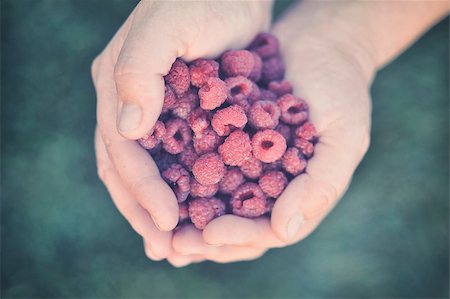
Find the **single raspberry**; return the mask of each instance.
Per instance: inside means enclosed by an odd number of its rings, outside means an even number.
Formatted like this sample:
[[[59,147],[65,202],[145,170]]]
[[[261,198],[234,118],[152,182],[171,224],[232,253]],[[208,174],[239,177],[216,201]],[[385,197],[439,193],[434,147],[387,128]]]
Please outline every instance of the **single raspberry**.
[[[295,176],[303,172],[307,166],[307,162],[305,158],[297,148],[288,148],[282,158],[282,164],[285,171]]]
[[[218,154],[214,153],[208,153],[199,157],[197,161],[194,164],[192,168],[192,172],[194,176],[198,182],[204,185],[210,185],[218,183],[223,177],[225,173],[226,169],[223,162],[221,158]]]
[[[203,185],[198,182],[195,178],[192,178],[191,181],[190,192],[191,196],[196,197],[211,197],[215,195],[218,192],[219,186],[218,184],[207,185]]]
[[[257,84],[253,82],[252,83],[252,88],[250,93],[248,96],[247,100],[250,105],[257,101],[261,99],[261,91]]]
[[[273,162],[281,158],[285,152],[287,147],[286,141],[282,135],[276,131],[268,129],[257,132],[252,138],[252,143],[253,153],[255,157],[263,162],[268,163]]]
[[[157,121],[152,129],[146,134],[141,138],[137,140],[141,146],[147,149],[151,149],[156,147],[161,141],[166,131],[164,123],[160,121]]]
[[[262,190],[267,196],[271,197],[276,198],[280,195],[287,185],[288,181],[285,175],[280,171],[271,171],[264,173],[260,178],[258,182],[259,185]]]
[[[187,169],[191,171],[193,166],[195,162],[198,158],[198,154],[195,151],[193,145],[189,144],[183,150],[183,151],[178,154],[178,162],[182,165]]]
[[[179,209],[179,221],[180,223],[188,219],[189,218],[188,205],[184,202],[182,203],[178,203]]]
[[[171,85],[165,85],[165,92],[164,101],[162,109],[162,113],[166,113],[174,107],[177,100],[176,96],[173,90],[170,86]]]
[[[285,139],[288,145],[289,144],[290,144],[292,136],[291,129],[291,127],[287,125],[280,123],[275,127],[275,131],[279,132]]]
[[[249,49],[257,53],[261,58],[265,59],[271,56],[278,55],[279,53],[279,46],[278,39],[273,35],[268,33],[262,32],[264,33],[259,33],[251,43],[248,48]]]
[[[250,107],[248,118],[251,125],[257,129],[274,129],[278,125],[280,116],[280,110],[276,103],[271,101],[257,101]]]
[[[188,211],[192,222],[196,228],[201,230],[205,228],[208,223],[214,219],[225,214],[226,207],[224,202],[217,198],[196,198],[190,201]]]
[[[194,61],[189,65],[190,78],[192,85],[199,88],[203,86],[209,78],[214,77],[218,77],[218,73],[219,65],[216,61],[209,59],[198,59]]]
[[[313,155],[314,149],[314,145],[309,141],[305,139],[301,138],[295,138],[294,141],[294,146],[299,149],[304,156],[308,158],[309,158]]]
[[[243,129],[247,122],[247,117],[242,107],[238,105],[233,105],[228,107],[218,110],[214,115],[212,119],[211,124],[215,132],[220,136],[224,136],[230,134],[232,127]]]
[[[243,175],[239,168],[236,168],[232,167],[234,168],[229,168],[222,179],[219,183],[219,191],[225,194],[231,194],[238,187],[245,182],[244,176]]]
[[[167,169],[173,164],[178,162],[177,161],[176,156],[169,153],[165,151],[160,149],[160,145],[155,148],[151,150],[154,151],[151,155],[158,168],[160,172],[161,173]],[[158,149],[160,150],[155,150]]]
[[[204,131],[208,126],[209,128],[210,120],[210,114],[209,112],[204,110],[200,107],[194,110],[188,115],[187,120],[188,123],[194,133],[200,133]]]
[[[264,61],[263,64],[262,72],[261,81],[267,83],[271,81],[278,81],[283,79],[285,72],[285,66],[280,56],[273,56]]]
[[[261,174],[263,170],[263,165],[261,161],[252,156],[252,157],[244,161],[242,165],[241,164],[240,169],[244,176],[248,177],[246,178],[254,179],[258,178]]]
[[[188,171],[178,164],[173,164],[161,174],[162,176],[169,184],[173,190],[177,198],[178,202],[184,202],[187,198],[189,194],[190,190],[190,175]]]
[[[274,93],[278,97],[280,97],[286,94],[291,94],[293,93],[293,89],[291,84],[289,81],[285,80],[281,81],[275,81],[269,82],[268,87],[268,89]]]
[[[306,140],[311,141],[316,137],[317,133],[317,132],[313,124],[309,122],[307,122],[300,126],[295,130],[295,136]]]
[[[254,79],[259,79],[261,75],[261,71],[262,67],[261,58],[257,55],[249,51],[245,50],[231,50],[224,53],[221,58],[221,68],[224,74],[228,77],[239,76],[243,76],[256,81],[258,81]]]
[[[250,158],[253,155],[251,154],[252,148],[249,135],[241,130],[235,130],[226,138],[223,144],[219,146],[218,151],[222,158],[225,164],[233,166],[238,166],[242,164],[245,160]]]
[[[176,101],[172,109],[172,112],[174,116],[184,119],[187,119],[188,116],[199,104],[198,96],[194,90],[189,90],[189,91],[179,97]]]
[[[301,99],[290,94],[286,94],[277,100],[277,103],[280,108],[281,112],[281,119],[284,123],[292,125],[298,125],[306,121],[308,117],[308,106],[305,101]]]
[[[166,124],[166,132],[163,138],[163,148],[168,152],[172,154],[177,154],[182,152],[186,145],[187,145],[192,141],[191,131],[185,120],[177,118],[169,120]]]
[[[236,189],[232,194],[230,202],[232,208],[233,214],[244,217],[250,218],[254,218],[263,215],[266,211],[266,196],[258,185],[250,182],[251,183],[245,183]]]
[[[227,99],[228,91],[226,83],[220,79],[216,77],[210,77],[203,86],[199,89],[198,93],[200,100],[200,105],[202,109],[207,110],[212,110],[220,106]]]
[[[208,128],[203,131],[204,132],[194,134],[193,141],[193,145],[196,152],[196,153],[200,155],[206,153],[216,151],[217,148],[221,142],[221,139],[212,128],[208,127]]]
[[[242,76],[238,76],[236,77],[231,77],[226,79],[225,82],[227,86],[228,90],[228,97],[227,101],[231,104],[235,104],[239,105],[245,109],[249,107],[248,101],[248,97],[254,92],[254,87],[256,86],[253,82],[246,78]]]
[[[261,89],[261,94],[260,96],[261,100],[276,101],[277,97],[277,95],[273,92],[269,90],[265,89]]]
[[[189,90],[190,83],[190,79],[189,70],[186,64],[180,59],[176,59],[171,68],[169,72],[165,77],[165,81],[171,86],[177,95],[181,95]]]

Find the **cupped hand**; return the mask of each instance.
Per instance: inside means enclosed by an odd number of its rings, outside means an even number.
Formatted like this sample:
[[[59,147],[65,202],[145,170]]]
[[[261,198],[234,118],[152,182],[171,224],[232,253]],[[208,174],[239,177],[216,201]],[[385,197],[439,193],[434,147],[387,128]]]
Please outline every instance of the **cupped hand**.
[[[143,0],[137,6],[104,50],[92,63],[92,74],[97,96],[97,116],[98,128],[96,136],[96,149],[99,176],[107,187],[116,205],[137,232],[144,236],[147,245],[152,244],[149,256],[158,259],[164,258],[171,253],[170,239],[172,232],[178,221],[178,206],[175,196],[170,188],[161,178],[158,170],[150,155],[134,141],[147,133],[153,126],[161,112],[164,95],[164,77],[177,57],[187,61],[202,57],[214,57],[227,49],[245,47],[258,32],[267,29],[270,23],[271,1],[261,2],[197,2],[147,1]]]
[[[327,26],[296,27],[295,10],[275,26],[273,32],[279,39],[283,57],[286,63],[286,79],[293,83],[294,93],[307,101],[310,108],[310,119],[317,129],[318,139],[313,157],[309,161],[306,172],[295,178],[276,201],[270,218],[247,219],[232,215],[222,216],[210,222],[202,232],[188,226],[175,232],[173,238],[173,251],[167,260],[176,266],[184,266],[192,262],[207,260],[218,262],[229,262],[254,259],[260,256],[270,248],[281,247],[295,243],[308,236],[320,223],[333,208],[346,190],[356,168],[366,152],[369,145],[371,118],[371,104],[369,89],[374,70],[369,51],[363,45],[353,41],[349,44],[345,29],[339,32],[344,36],[324,34],[323,29],[328,30]]]

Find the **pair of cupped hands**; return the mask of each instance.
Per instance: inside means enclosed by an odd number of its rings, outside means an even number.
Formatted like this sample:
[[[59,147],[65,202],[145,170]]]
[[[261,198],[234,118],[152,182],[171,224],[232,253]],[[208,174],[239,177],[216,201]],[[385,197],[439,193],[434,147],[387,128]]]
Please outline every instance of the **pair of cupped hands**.
[[[146,255],[153,261],[167,259],[169,263],[178,267],[206,260],[223,263],[259,258],[270,248],[286,246],[298,242],[310,234],[333,208],[345,191],[357,166],[368,148],[369,140],[371,104],[368,91],[370,74],[350,46],[347,39],[328,33],[329,28],[318,20],[300,19],[302,6],[294,7],[271,28],[272,3],[255,1],[233,2],[154,2],[145,0],[140,2],[103,51],[92,63],[92,74],[97,96],[97,127],[95,137],[96,156],[99,176],[107,188],[116,206],[137,233],[143,237]],[[202,232],[188,224],[174,231],[178,221],[178,206],[175,195],[162,178],[152,157],[135,140],[147,133],[153,126],[160,114],[164,96],[164,77],[177,57],[189,62],[201,57],[214,58],[226,50],[245,48],[257,33],[268,30],[279,38],[282,55],[286,65],[286,77],[292,84],[296,95],[306,100],[310,108],[310,119],[316,127],[319,137],[314,156],[309,162],[306,172],[294,179],[277,200],[270,218],[247,219],[232,215],[225,215],[210,222]]]

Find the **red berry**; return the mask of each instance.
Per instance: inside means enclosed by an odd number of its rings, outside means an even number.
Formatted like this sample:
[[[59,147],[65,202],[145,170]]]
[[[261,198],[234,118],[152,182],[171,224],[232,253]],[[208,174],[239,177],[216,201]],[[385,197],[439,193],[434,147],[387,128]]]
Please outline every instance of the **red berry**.
[[[282,158],[282,165],[285,171],[295,176],[303,172],[307,166],[307,162],[305,158],[297,148],[288,148]]]
[[[254,92],[254,87],[256,86],[253,82],[246,78],[242,76],[238,76],[236,77],[231,77],[226,79],[225,82],[227,86],[228,90],[228,97],[227,101],[231,104],[236,104],[242,106],[246,111],[249,106],[248,101],[248,97]]]
[[[190,188],[190,175],[188,171],[178,164],[173,164],[162,173],[162,177],[170,184],[177,198],[178,202],[182,202],[186,200],[189,194]]]
[[[262,67],[263,63],[261,57],[257,54],[253,52],[252,52],[254,63],[252,70],[248,77],[251,80],[255,82],[259,81],[261,77],[262,73]]]
[[[176,96],[173,90],[170,86],[171,85],[165,85],[165,92],[164,101],[162,109],[162,113],[166,113],[174,107],[177,100]]]
[[[198,95],[193,90],[189,90],[189,91],[179,97],[176,101],[172,109],[172,112],[174,116],[184,119],[186,119],[193,109],[194,110],[198,105]]]
[[[164,135],[166,130],[165,125],[161,121],[157,121],[152,129],[140,139],[138,139],[139,144],[143,147],[147,149],[152,149],[156,147],[161,141]]]
[[[258,182],[259,185],[262,190],[267,196],[275,198],[279,196],[285,188],[287,186],[288,182],[286,176],[280,171],[271,171],[264,173],[260,178]]]
[[[187,169],[191,171],[193,166],[195,162],[198,158],[198,156],[193,147],[192,144],[188,144],[183,150],[183,151],[178,154],[178,159],[179,163],[185,167]]]
[[[232,167],[234,168],[229,168],[222,179],[219,183],[219,188],[220,192],[227,194],[231,194],[235,189],[245,182],[244,176],[243,175],[239,168],[236,168]]]
[[[198,182],[204,185],[210,185],[218,183],[223,177],[225,173],[226,169],[223,162],[221,158],[218,154],[214,153],[208,153],[199,157],[197,161],[193,164],[192,172],[194,176]]]
[[[254,183],[244,183],[233,192],[230,202],[232,208],[233,214],[240,216],[249,218],[253,218],[258,217],[262,215],[266,212],[266,196],[258,185]]]
[[[179,209],[179,221],[180,223],[184,221],[189,218],[188,207],[188,205],[184,202],[182,203],[178,203]]]
[[[247,100],[249,104],[252,104],[257,101],[261,99],[261,91],[260,89],[256,83],[252,82],[252,88],[250,93],[248,96]]]
[[[208,126],[209,128],[210,120],[210,115],[208,111],[205,111],[200,107],[194,110],[188,115],[187,120],[188,123],[194,133],[200,133],[204,131]]]
[[[276,103],[271,101],[256,101],[251,107],[249,111],[249,115],[248,116],[250,124],[257,129],[274,129],[278,125],[279,121],[280,114],[280,110]]]
[[[200,133],[196,133],[193,138],[193,145],[196,152],[196,153],[200,155],[206,153],[216,151],[216,150],[219,145],[221,141],[221,139],[215,132],[212,128],[208,127],[204,131]]]
[[[314,145],[309,141],[305,139],[301,138],[295,138],[294,141],[294,146],[298,148],[305,157],[309,158],[313,155],[314,149]]]
[[[196,197],[210,197],[214,196],[217,192],[219,188],[219,184],[206,185],[202,185],[194,178],[191,179],[190,192],[191,196]]]
[[[271,56],[278,55],[279,53],[279,46],[278,39],[273,35],[268,33],[262,32],[264,33],[259,33],[251,43],[248,48],[251,50],[256,52],[261,58],[265,59]]]
[[[305,101],[301,99],[290,94],[287,94],[278,99],[277,103],[280,108],[281,112],[281,119],[284,123],[292,125],[298,125],[306,121],[308,117],[308,106]]]
[[[288,144],[291,142],[291,135],[292,135],[291,131],[291,127],[290,127],[287,125],[280,123],[275,128],[275,130],[281,134],[285,139]]]
[[[191,142],[192,138],[191,131],[185,120],[179,119],[179,118],[169,120],[166,124],[166,130],[165,134],[163,138],[163,148],[168,152],[172,154],[177,154],[183,151],[184,148]]]
[[[286,141],[282,135],[276,131],[267,129],[263,131],[258,131],[252,138],[252,143],[253,153],[255,157],[263,162],[268,163],[273,162],[281,158],[285,152],[287,147]]]
[[[235,130],[226,138],[223,144],[219,146],[218,151],[222,158],[225,164],[233,166],[240,166],[245,160],[249,159],[252,155],[251,153],[252,149],[251,143],[248,134],[240,130]]]
[[[216,77],[209,77],[206,82],[199,90],[198,94],[200,99],[200,105],[202,109],[207,110],[212,110],[220,106],[227,99],[228,91],[227,87],[224,81]]]
[[[209,78],[214,77],[218,77],[218,73],[219,65],[216,61],[209,59],[198,59],[194,61],[189,65],[190,78],[192,85],[199,88],[203,86]]]
[[[305,139],[306,140],[311,141],[316,137],[317,133],[315,128],[313,124],[309,122],[307,122],[300,126],[295,130],[295,133],[296,137]]]
[[[268,89],[275,94],[276,94],[277,97],[280,97],[286,94],[291,94],[293,93],[293,89],[291,84],[289,81],[285,80],[281,81],[273,81],[268,84]]]
[[[261,89],[261,94],[260,96],[261,100],[276,101],[277,97],[277,95],[271,91],[266,89]]]
[[[226,108],[221,109],[216,112],[213,117],[211,123],[214,130],[219,136],[224,136],[230,134],[232,127],[242,129],[247,122],[247,117],[243,109],[238,105],[233,105]]]
[[[190,83],[190,79],[189,70],[186,64],[180,59],[176,59],[171,68],[169,72],[165,77],[166,82],[171,86],[177,95],[181,95],[189,90]]]
[[[263,165],[261,161],[252,156],[252,157],[244,161],[242,165],[240,167],[241,172],[247,177],[251,179],[255,179],[259,177],[261,174],[263,170]]]
[[[225,214],[226,205],[220,199],[214,198],[196,198],[190,201],[188,211],[192,222],[196,228],[201,230],[204,229],[209,222],[218,217]]]
[[[221,68],[224,74],[229,77],[238,76],[243,76],[256,81],[260,79],[262,66],[261,59],[258,55],[246,50],[231,50],[224,53],[221,58]]]
[[[261,81],[266,82],[282,80],[284,76],[285,72],[285,67],[283,62],[280,56],[274,56],[269,58],[263,62]]]

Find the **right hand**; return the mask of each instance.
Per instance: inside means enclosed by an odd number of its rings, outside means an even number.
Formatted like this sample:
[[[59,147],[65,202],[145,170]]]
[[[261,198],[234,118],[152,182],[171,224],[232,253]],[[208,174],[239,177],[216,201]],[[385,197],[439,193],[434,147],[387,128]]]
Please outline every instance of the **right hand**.
[[[202,57],[215,57],[229,48],[244,48],[257,33],[269,29],[272,2],[172,2],[148,1],[142,0],[103,51],[92,63],[92,75],[97,95],[97,111],[98,133],[96,138],[97,156],[99,175],[109,191],[119,209],[140,235],[149,230],[154,233],[142,235],[146,242],[150,242],[159,259],[166,257],[170,254],[171,231],[178,224],[178,205],[174,194],[170,188],[161,178],[157,167],[149,154],[135,141],[151,129],[161,113],[164,95],[164,77],[177,57],[187,61]],[[126,212],[122,205],[134,207],[137,213]],[[138,221],[138,214],[145,218],[152,217],[144,221]],[[159,228],[164,234],[156,233],[155,226]]]

